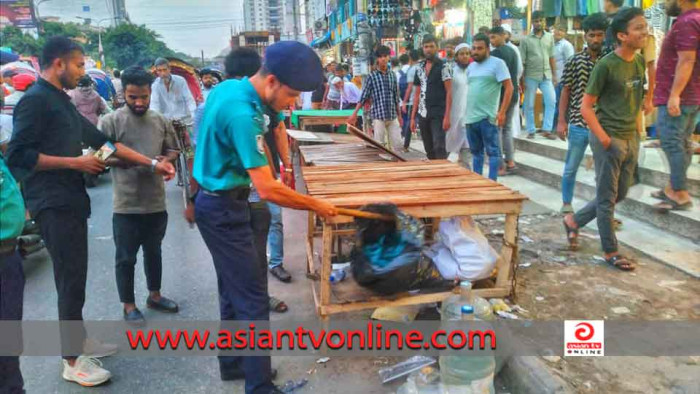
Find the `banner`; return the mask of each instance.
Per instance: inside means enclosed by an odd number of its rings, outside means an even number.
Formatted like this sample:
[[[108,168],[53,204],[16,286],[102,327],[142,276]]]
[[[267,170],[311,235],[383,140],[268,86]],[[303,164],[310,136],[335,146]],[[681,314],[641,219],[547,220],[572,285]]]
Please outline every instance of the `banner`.
[[[0,0],[0,27],[11,25],[20,28],[36,28],[37,26],[30,0]]]

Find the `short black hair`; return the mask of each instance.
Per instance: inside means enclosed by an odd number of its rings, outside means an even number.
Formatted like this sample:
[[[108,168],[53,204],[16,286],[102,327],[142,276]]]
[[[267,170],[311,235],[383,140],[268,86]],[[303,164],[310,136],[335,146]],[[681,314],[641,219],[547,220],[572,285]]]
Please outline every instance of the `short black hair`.
[[[393,58],[391,58],[391,63],[392,67],[396,67],[399,66],[399,59],[395,57]]]
[[[55,36],[48,39],[42,49],[41,60],[41,68],[44,69],[51,67],[54,60],[60,58],[65,58],[75,51],[79,51],[81,54],[85,54],[83,48],[77,43],[64,36]]]
[[[405,65],[409,63],[409,55],[404,53],[399,58],[400,63],[403,65]]]
[[[165,65],[169,67],[170,66],[169,61],[165,58],[159,57],[161,58],[157,58],[154,62],[154,67]]]
[[[540,11],[533,11],[531,15],[531,20],[535,20],[544,19],[545,17],[545,16],[544,12]]]
[[[481,26],[480,28],[479,26],[478,33],[480,33],[487,34],[490,30],[488,26]]]
[[[473,37],[472,42],[480,41],[484,42],[487,48],[489,48],[490,42],[489,38],[486,34],[480,33],[478,33]]]
[[[137,66],[130,66],[123,71],[121,79],[123,89],[126,89],[127,85],[133,85],[139,87],[146,86],[150,87],[154,80],[154,78],[152,74],[141,67]]]
[[[378,47],[375,52],[375,56],[378,58],[379,57],[386,56],[390,56],[391,51],[389,47],[382,45]]]
[[[620,10],[613,19],[610,25],[613,35],[617,42],[620,43],[620,41],[618,37],[618,33],[627,33],[628,26],[630,21],[635,18],[639,16],[644,16],[644,12],[642,9],[635,7],[629,7]]]
[[[416,61],[420,60],[420,56],[421,56],[419,51],[415,49],[414,49],[409,52],[409,56],[411,60]]]
[[[619,8],[623,6],[624,2],[624,0],[607,0],[610,1],[614,6]]]
[[[77,84],[78,87],[88,87],[93,85],[94,84],[95,84],[93,80],[89,75],[85,74],[79,80]]]
[[[437,43],[436,38],[432,35],[428,34],[424,36],[422,40],[422,45],[425,45],[429,43],[435,43],[437,46]]]
[[[113,69],[113,76],[116,78],[120,78],[121,73],[120,71],[115,69],[114,71]]]
[[[582,25],[583,30],[587,33],[587,32],[595,30],[598,31],[607,31],[609,25],[607,17],[605,13],[599,12],[590,15],[583,20]]]
[[[505,34],[505,30],[504,28],[500,26],[495,26],[497,27],[493,27],[490,31],[490,34],[496,34],[500,35]]]
[[[224,61],[226,77],[229,78],[235,78],[250,77],[260,70],[261,66],[261,57],[253,48],[240,47],[232,50],[226,57]]]

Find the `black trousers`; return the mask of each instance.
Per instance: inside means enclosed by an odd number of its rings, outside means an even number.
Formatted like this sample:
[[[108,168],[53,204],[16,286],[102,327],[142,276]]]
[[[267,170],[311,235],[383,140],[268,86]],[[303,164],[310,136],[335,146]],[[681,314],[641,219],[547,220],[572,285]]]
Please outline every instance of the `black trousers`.
[[[22,264],[22,259],[17,251],[8,255],[0,256],[0,320],[9,320],[16,321],[19,325],[7,328],[0,337],[0,352],[6,355],[0,357],[0,393],[7,394],[23,393],[23,378],[20,370],[19,355],[22,349],[22,334],[20,324],[22,319],[23,305],[23,295],[25,280]]]
[[[419,117],[419,122],[420,130],[424,146],[428,159],[432,160],[447,159],[446,144],[446,134],[442,127],[443,123],[443,116],[430,116],[430,114],[427,118]]]
[[[116,249],[115,264],[116,282],[121,303],[135,303],[134,290],[134,274],[138,250],[143,247],[144,270],[149,291],[160,291],[162,274],[162,263],[161,244],[166,232],[168,216],[166,211],[154,213],[142,214],[113,214],[113,236]]]
[[[82,322],[83,318],[82,311],[84,305],[87,273],[88,254],[87,235],[87,219],[83,213],[68,209],[58,209],[52,208],[41,211],[36,218],[40,226],[42,236],[53,263],[55,284],[57,289],[58,315],[61,322],[60,326],[62,354],[66,358],[75,358],[81,354],[86,332]]]
[[[262,277],[267,278],[268,263],[267,254],[267,242],[271,221],[271,214],[269,210],[267,202],[262,201],[260,202],[250,203],[251,223],[251,227],[253,231],[253,240],[256,251],[258,264],[260,268]],[[267,279],[264,284],[265,291],[267,294]]]

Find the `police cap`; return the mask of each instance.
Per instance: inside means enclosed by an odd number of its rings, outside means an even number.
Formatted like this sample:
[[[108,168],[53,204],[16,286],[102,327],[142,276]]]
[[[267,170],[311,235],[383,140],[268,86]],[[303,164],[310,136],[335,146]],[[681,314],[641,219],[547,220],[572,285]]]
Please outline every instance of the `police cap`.
[[[281,41],[270,46],[266,49],[264,59],[264,67],[282,83],[292,89],[299,91],[315,91],[324,81],[323,71],[319,57],[309,46],[296,41]]]

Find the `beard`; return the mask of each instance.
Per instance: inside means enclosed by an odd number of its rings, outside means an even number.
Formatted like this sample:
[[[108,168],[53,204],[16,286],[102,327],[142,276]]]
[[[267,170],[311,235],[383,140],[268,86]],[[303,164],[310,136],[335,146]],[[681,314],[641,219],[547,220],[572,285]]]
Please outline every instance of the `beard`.
[[[129,108],[132,113],[138,116],[142,116],[148,111],[149,107],[148,105],[140,107],[137,107],[132,105],[128,103],[126,103],[127,107]]]
[[[68,77],[70,76],[66,73],[64,73],[59,76],[59,81],[64,89],[75,89],[77,86],[77,80]]]
[[[675,17],[679,16],[682,12],[681,8],[680,7],[677,2],[675,2],[665,7],[665,11],[668,16]]]

